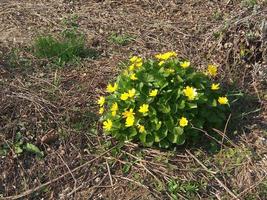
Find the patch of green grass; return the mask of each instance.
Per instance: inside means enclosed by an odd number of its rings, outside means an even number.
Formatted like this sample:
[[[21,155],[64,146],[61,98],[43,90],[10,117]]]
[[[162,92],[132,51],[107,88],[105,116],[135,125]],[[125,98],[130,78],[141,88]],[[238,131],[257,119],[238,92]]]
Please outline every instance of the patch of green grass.
[[[253,8],[254,6],[258,4],[258,1],[256,0],[243,0],[242,3],[242,5],[249,8]]]
[[[170,193],[171,197],[175,200],[180,198],[179,197],[177,193],[183,194],[185,196],[190,199],[195,199],[193,198],[197,197],[197,193],[204,185],[203,186],[201,185],[197,182],[190,181],[184,182],[180,182],[173,180],[172,180],[168,182],[167,188]]]
[[[78,24],[73,21],[67,22],[66,20],[65,25],[68,26],[65,30],[64,29],[59,37],[55,37],[50,35],[38,36],[34,42],[34,53],[37,57],[41,58],[45,58],[50,60],[57,65],[62,66],[69,62],[73,62],[78,61],[82,58],[98,58],[98,53],[94,50],[86,47],[86,43],[84,34],[80,33],[78,30]]]
[[[135,40],[135,37],[128,35],[120,34],[122,35],[116,34],[113,33],[110,37],[109,40],[109,42],[115,44],[123,46],[129,44],[130,42]]]

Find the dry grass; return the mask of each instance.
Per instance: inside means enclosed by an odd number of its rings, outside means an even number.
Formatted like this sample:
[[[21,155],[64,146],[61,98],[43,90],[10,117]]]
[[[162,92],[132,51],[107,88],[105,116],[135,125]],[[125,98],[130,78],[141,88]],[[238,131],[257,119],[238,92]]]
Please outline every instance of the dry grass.
[[[45,154],[44,159],[38,159],[31,154],[26,153],[18,156],[11,150],[6,157],[0,157],[0,199],[167,199],[172,199],[169,184],[172,181],[178,182],[179,187],[175,192],[178,199],[266,199],[267,181],[267,156],[266,142],[267,118],[266,47],[262,35],[261,24],[267,13],[266,1],[258,1],[258,6],[250,9],[238,1],[207,1],[197,0],[191,1],[147,0],[133,1],[129,0],[117,1],[42,1],[13,0],[0,2],[0,145],[5,144],[12,145],[17,132],[21,131],[24,140],[38,146]],[[199,69],[203,69],[208,63],[216,63],[220,68],[220,79],[227,89],[229,84],[251,97],[234,103],[234,110],[229,124],[222,133],[226,135],[221,151],[212,154],[201,148],[182,147],[173,152],[141,148],[137,144],[128,143],[118,151],[116,142],[112,138],[103,136],[98,127],[94,101],[98,96],[102,95],[107,82],[118,73],[117,65],[134,54],[149,56],[166,50],[175,50],[180,56],[190,59]],[[101,58],[94,60],[84,60],[78,65],[72,65],[59,69],[47,66],[47,62],[36,58],[24,49],[30,46],[35,36],[49,32],[55,34],[63,30],[62,19],[74,15],[78,15],[79,28],[87,35],[87,44],[101,52]],[[134,40],[123,46],[109,42],[112,33],[134,36]],[[10,54],[14,48],[18,50],[18,54]],[[197,185],[191,192],[187,187]],[[237,135],[229,137],[235,129]],[[242,114],[236,119],[235,112]]]

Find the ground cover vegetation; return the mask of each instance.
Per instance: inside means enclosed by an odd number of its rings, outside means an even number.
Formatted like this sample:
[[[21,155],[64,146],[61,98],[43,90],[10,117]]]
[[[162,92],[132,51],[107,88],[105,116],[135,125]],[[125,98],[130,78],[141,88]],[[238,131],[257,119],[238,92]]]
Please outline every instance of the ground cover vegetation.
[[[267,198],[267,123],[267,70],[267,31],[266,14],[267,2],[263,0],[226,1],[176,1],[172,0],[110,1],[83,1],[5,0],[0,2],[0,192],[0,199],[232,199],[261,200]]]

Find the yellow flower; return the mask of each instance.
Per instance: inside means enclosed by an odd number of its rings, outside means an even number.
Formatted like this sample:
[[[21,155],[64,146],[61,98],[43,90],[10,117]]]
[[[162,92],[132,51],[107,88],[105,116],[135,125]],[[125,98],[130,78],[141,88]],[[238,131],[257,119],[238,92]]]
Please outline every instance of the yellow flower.
[[[125,118],[132,117],[136,114],[133,112],[133,109],[130,109],[128,112],[127,110],[122,113],[124,119]]]
[[[142,125],[137,125],[138,128],[140,133],[144,133],[145,131],[145,127]]]
[[[118,87],[117,82],[116,84],[115,82],[113,87],[111,84],[108,84],[107,89],[106,87],[107,92],[112,93],[116,91]]]
[[[101,96],[98,101],[98,104],[102,107],[104,105],[105,101],[105,97]]]
[[[140,105],[139,112],[144,114],[148,112],[149,105],[147,104],[143,104],[141,107]]]
[[[134,88],[128,91],[128,97],[131,98],[135,96],[136,90]]]
[[[141,67],[143,63],[141,62],[139,62],[135,64],[137,68],[138,66],[140,68]]]
[[[135,63],[133,62],[137,62],[135,61],[139,58],[136,56],[134,56],[130,58],[130,62]]]
[[[188,121],[187,118],[183,117],[179,120],[179,125],[182,127],[184,127],[188,125]]]
[[[192,87],[186,86],[186,87],[183,91],[185,96],[188,97],[189,100],[194,100],[197,95],[196,89]]]
[[[161,66],[166,62],[164,61],[160,61],[158,65]]]
[[[154,97],[158,94],[158,89],[156,89],[152,90],[149,94],[149,96]]]
[[[216,76],[217,74],[217,66],[213,65],[208,65],[208,74],[212,76]]]
[[[137,80],[136,74],[134,73],[130,75],[130,79],[133,80]]]
[[[135,62],[137,63],[141,63],[142,62],[142,58],[138,57],[140,58],[137,58]]]
[[[128,99],[129,97],[128,93],[123,93],[122,95],[121,93],[120,99],[124,101]]]
[[[219,84],[214,84],[214,82],[211,86],[211,90],[219,90],[220,88],[220,84],[218,83]]]
[[[135,120],[135,117],[133,116],[129,117],[127,117],[125,122],[125,126],[128,127],[134,126],[133,125]]]
[[[115,101],[115,103],[113,103],[111,108],[112,114],[112,116],[116,116],[116,113],[118,109],[118,105]]]
[[[134,64],[131,64],[129,67],[129,71],[133,71],[135,67]]]
[[[226,97],[219,97],[218,100],[219,103],[222,104],[228,104],[228,98]]]
[[[169,58],[177,56],[178,55],[174,52],[167,52],[163,54],[159,54],[155,55],[156,58],[160,60],[168,60]]]
[[[99,112],[99,114],[103,114],[104,112],[104,107],[100,107]]]
[[[186,68],[190,66],[190,62],[189,61],[185,61],[181,63],[180,64],[182,68]]]
[[[111,120],[109,119],[103,122],[103,129],[106,131],[110,131],[112,127],[113,124]]]

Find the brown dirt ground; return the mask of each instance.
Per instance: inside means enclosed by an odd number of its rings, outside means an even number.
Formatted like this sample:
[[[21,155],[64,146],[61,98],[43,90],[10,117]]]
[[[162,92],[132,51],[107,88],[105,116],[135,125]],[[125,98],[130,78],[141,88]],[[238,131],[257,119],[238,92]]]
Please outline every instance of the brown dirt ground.
[[[262,22],[267,15],[267,1],[258,1],[258,5],[251,8],[236,0],[211,1],[195,0],[186,1],[172,0],[113,0],[79,0],[75,1],[65,0],[0,0],[0,144],[11,144],[19,130],[23,135],[23,139],[36,145],[45,153],[45,159],[39,159],[29,154],[15,155],[12,150],[7,156],[0,158],[0,198],[15,199],[164,199],[172,198],[162,183],[166,183],[172,178],[177,178],[182,181],[205,182],[206,186],[197,192],[195,199],[242,199],[254,193],[256,199],[264,199],[266,194],[260,193],[257,188],[262,182],[266,182],[267,170],[266,128],[267,114],[267,92],[266,73],[267,49],[261,27]],[[112,139],[101,134],[95,134],[90,130],[96,122],[95,101],[98,95],[103,95],[106,84],[118,73],[117,65],[132,55],[138,55],[146,57],[169,50],[175,50],[180,57],[187,58],[199,69],[204,69],[208,63],[218,64],[220,73],[219,79],[225,84],[234,83],[239,90],[257,98],[243,103],[241,109],[253,111],[244,113],[237,135],[230,147],[252,152],[246,155],[237,167],[231,158],[224,158],[223,155],[210,155],[200,150],[178,150],[175,154],[155,149],[141,149],[137,145],[129,143],[116,155],[107,143],[116,144]],[[72,65],[59,69],[46,67],[42,62],[26,51],[36,36],[49,33],[57,34],[64,29],[62,20],[73,15],[78,15],[79,30],[86,34],[87,44],[101,52],[101,57],[95,60],[84,59],[78,66]],[[112,33],[135,35],[135,40],[124,46],[111,43],[108,39]],[[13,49],[20,49],[14,62],[10,62]],[[123,173],[123,168],[127,163],[132,165],[130,172]],[[244,58],[240,58],[240,49],[245,49],[249,51]],[[184,195],[179,193],[179,199],[187,199]],[[225,160],[216,164],[221,156]],[[213,176],[210,170],[218,172]],[[135,157],[141,153],[143,157]]]

